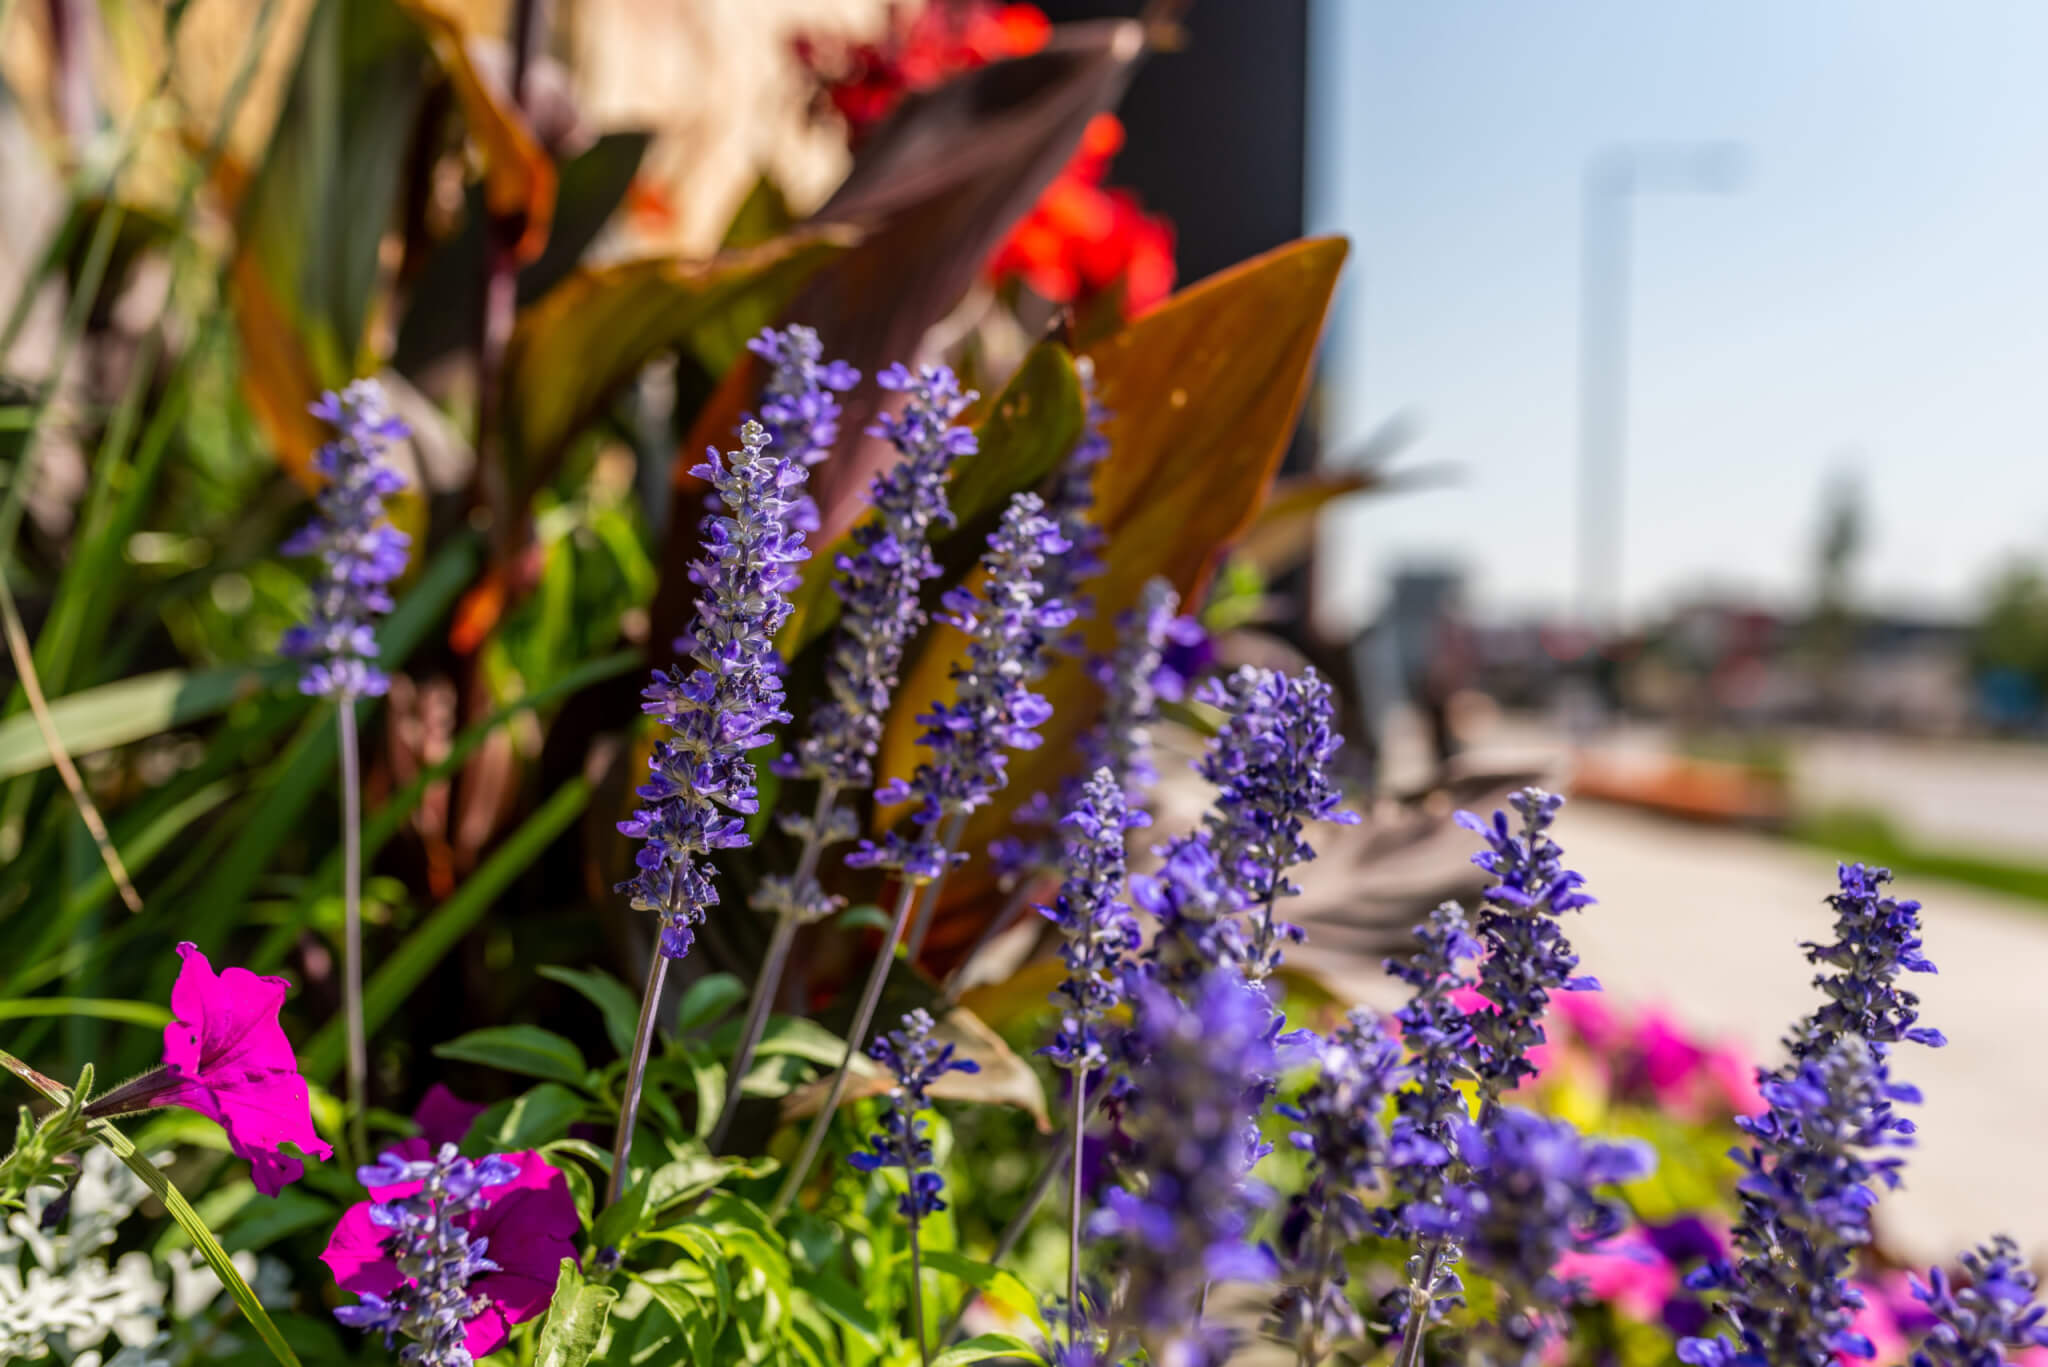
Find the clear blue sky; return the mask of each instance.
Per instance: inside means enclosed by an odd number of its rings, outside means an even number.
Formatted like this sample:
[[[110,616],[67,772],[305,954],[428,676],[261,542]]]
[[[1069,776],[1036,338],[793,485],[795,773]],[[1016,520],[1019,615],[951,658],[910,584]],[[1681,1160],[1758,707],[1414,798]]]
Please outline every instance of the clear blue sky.
[[[1326,422],[1336,450],[1407,408],[1424,426],[1407,460],[1458,466],[1458,484],[1364,503],[1325,536],[1324,584],[1355,613],[1376,603],[1388,566],[1415,558],[1463,560],[1483,612],[1566,608],[1573,585],[1580,183],[1589,155],[1612,142],[1731,139],[1746,145],[1747,177],[1737,194],[1648,194],[1637,201],[1624,597],[1637,615],[1707,585],[1793,603],[1809,589],[1823,491],[1838,470],[1861,474],[1868,530],[1858,587],[1869,605],[1964,611],[2007,558],[2048,552],[2048,1],[2006,0],[1314,0],[1310,226],[1351,235],[1355,249],[1330,342]]]

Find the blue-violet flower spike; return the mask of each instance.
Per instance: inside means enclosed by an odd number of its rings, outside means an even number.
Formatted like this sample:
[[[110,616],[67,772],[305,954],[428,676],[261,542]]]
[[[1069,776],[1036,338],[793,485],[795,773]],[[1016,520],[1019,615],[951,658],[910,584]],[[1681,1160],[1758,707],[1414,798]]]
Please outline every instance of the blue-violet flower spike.
[[[907,641],[926,620],[919,601],[922,585],[940,572],[928,546],[933,530],[956,525],[946,497],[946,474],[955,460],[975,454],[974,432],[953,422],[973,400],[946,367],[925,367],[914,373],[898,364],[876,378],[881,389],[907,393],[909,399],[900,416],[886,414],[869,433],[891,441],[901,459],[871,482],[872,515],[857,525],[851,535],[856,549],[837,558],[835,589],[844,607],[826,670],[827,696],[811,717],[810,734],[775,765],[779,775],[829,781],[849,790],[869,787],[873,780],[873,765]]]
[[[747,343],[748,349],[772,367],[757,414],[777,452],[807,467],[823,461],[838,440],[841,406],[838,395],[854,388],[861,375],[843,360],[825,361],[819,335],[809,327],[794,324],[781,329],[767,329]],[[806,494],[793,498],[789,524],[808,535],[820,529],[817,509]]]
[[[384,500],[404,488],[404,479],[384,460],[389,446],[408,437],[408,427],[392,413],[382,387],[374,379],[360,379],[311,406],[313,415],[336,430],[334,439],[317,450],[312,465],[325,479],[313,520],[281,545],[287,556],[319,554],[325,565],[307,621],[287,630],[279,646],[282,654],[307,661],[300,683],[301,692],[340,701],[385,694],[389,680],[375,665],[378,652],[373,623],[394,607],[388,586],[405,570],[411,538],[384,521]]]
[[[1594,903],[1581,889],[1584,878],[1562,865],[1563,851],[1547,833],[1565,799],[1532,786],[1510,796],[1509,804],[1522,819],[1516,827],[1498,810],[1490,824],[1468,812],[1457,813],[1457,822],[1485,838],[1488,846],[1471,860],[1497,880],[1484,894],[1475,932],[1487,953],[1480,970],[1479,991],[1491,1007],[1474,1015],[1481,1100],[1488,1108],[1535,1071],[1526,1053],[1547,1038],[1541,1022],[1553,993],[1562,990],[1599,990],[1598,980],[1575,973],[1579,962],[1559,923],[1561,915]]]
[[[765,428],[751,421],[742,428],[742,449],[723,461],[715,448],[694,472],[712,484],[721,509],[703,518],[703,554],[691,567],[691,579],[702,588],[694,628],[676,644],[683,661],[670,670],[655,670],[642,707],[670,730],[654,747],[648,782],[636,791],[644,805],[618,829],[642,841],[636,877],[620,886],[635,907],[661,915],[660,952],[670,958],[683,958],[693,945],[695,927],[719,898],[706,861],[715,850],[748,845],[745,817],[758,809],[755,769],[749,753],[770,740],[770,728],[788,721],[774,637],[791,610],[787,595],[795,579],[794,563],[809,554],[788,520],[792,500],[806,481],[804,467],[769,447]]]
[[[1357,824],[1358,815],[1338,808],[1342,795],[1328,769],[1343,741],[1335,729],[1332,689],[1313,668],[1296,676],[1244,665],[1225,678],[1209,681],[1196,697],[1225,711],[1225,720],[1198,765],[1199,773],[1219,790],[1203,826],[1225,875],[1234,881],[1251,916],[1246,974],[1256,979],[1268,976],[1281,963],[1281,943],[1301,941],[1300,929],[1274,919],[1276,900],[1300,892],[1286,877],[1288,869],[1315,856],[1303,833],[1307,821]]]
[[[1062,1007],[1062,1021],[1052,1043],[1042,1051],[1063,1069],[1087,1071],[1102,1067],[1108,1060],[1100,1030],[1105,1014],[1121,1001],[1124,957],[1142,943],[1134,914],[1121,898],[1126,872],[1125,832],[1146,823],[1143,814],[1130,811],[1114,775],[1100,768],[1088,779],[1062,823],[1066,833],[1066,878],[1053,905],[1041,911],[1058,926],[1064,940],[1060,953],[1068,971],[1054,998]]]
[[[1114,1240],[1113,1262],[1126,1279],[1125,1295],[1112,1327],[1145,1343],[1152,1361],[1186,1367],[1217,1367],[1229,1354],[1230,1334],[1212,1320],[1197,1324],[1196,1308],[1205,1286],[1214,1282],[1271,1279],[1278,1271],[1271,1254],[1250,1240],[1254,1214],[1268,1196],[1248,1175],[1253,1156],[1245,1132],[1277,1063],[1270,1002],[1234,969],[1222,969],[1189,986],[1185,1000],[1157,982],[1140,979],[1135,985],[1131,1045],[1142,1064],[1143,1087],[1124,1113],[1123,1124],[1130,1141],[1129,1184],[1109,1188],[1087,1227],[1092,1237]]]
[[[883,1131],[870,1137],[870,1148],[851,1154],[849,1161],[858,1171],[871,1172],[890,1166],[905,1169],[908,1187],[899,1204],[899,1213],[913,1220],[947,1208],[942,1198],[943,1177],[934,1166],[933,1148],[919,1113],[932,1107],[928,1089],[947,1072],[979,1072],[979,1064],[956,1056],[955,1045],[939,1043],[932,1035],[936,1025],[929,1013],[919,1009],[904,1015],[900,1030],[875,1039],[868,1053],[888,1068],[896,1081],[883,1119]]]
[[[1007,751],[1038,746],[1037,728],[1050,716],[1050,704],[1028,686],[1053,635],[1071,623],[1072,615],[1065,605],[1045,600],[1039,576],[1048,558],[1066,549],[1037,495],[1024,491],[1010,501],[974,579],[981,596],[962,584],[945,593],[939,618],[968,636],[966,659],[953,665],[954,700],[936,700],[916,720],[926,728],[919,739],[931,754],[908,779],[894,779],[875,790],[878,803],[914,802],[914,836],[891,832],[881,842],[863,841],[846,862],[857,867],[892,867],[918,880],[937,878],[949,860],[940,828],[947,817],[969,813],[982,805],[1007,782]]]
[[[2006,1351],[2048,1346],[2048,1329],[2042,1322],[2048,1310],[2037,1301],[2038,1277],[2027,1267],[2012,1239],[2001,1236],[1960,1257],[1965,1278],[1961,1285],[1940,1267],[1931,1269],[1925,1283],[1914,1277],[1911,1290],[1935,1318],[1911,1360],[1913,1367],[1997,1367],[2014,1359]]]

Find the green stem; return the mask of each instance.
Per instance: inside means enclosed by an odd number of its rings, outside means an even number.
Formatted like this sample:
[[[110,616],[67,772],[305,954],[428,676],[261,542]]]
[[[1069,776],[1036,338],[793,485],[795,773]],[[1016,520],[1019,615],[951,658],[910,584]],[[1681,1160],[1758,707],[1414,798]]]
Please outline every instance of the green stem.
[[[1078,1337],[1081,1319],[1079,1303],[1079,1265],[1082,1204],[1083,1130],[1087,1113],[1086,1090],[1087,1070],[1084,1066],[1073,1069],[1073,1106],[1068,1233],[1067,1308],[1070,1353],[1078,1358]]]
[[[916,1186],[915,1180],[916,1166],[914,1161],[906,1163],[906,1173],[910,1186],[912,1204],[907,1218],[910,1267],[910,1306],[921,1367],[930,1367],[930,1354],[925,1328],[921,1266],[920,1233],[920,1217],[915,1206]]]
[[[845,1053],[830,1082],[823,1104],[810,1125],[796,1161],[791,1165],[770,1209],[770,1219],[777,1219],[788,1208],[813,1167],[846,1085],[854,1057],[864,1043],[891,966],[922,883],[906,877],[899,892],[892,924],[870,971],[847,1038]]]
[[[363,999],[363,940],[361,910],[361,830],[360,763],[354,698],[346,696],[336,701],[342,801],[344,908],[343,994],[346,1031],[346,1069],[350,1142],[357,1161],[369,1162],[367,1123],[369,1073]]]
[[[780,911],[771,941],[753,992],[746,1021],[732,1061],[726,1097],[708,1143],[711,1152],[718,1152],[727,1134],[739,1102],[743,1084],[774,1003],[799,924],[795,909],[787,906]],[[791,886],[793,896],[801,898],[815,874],[825,843],[824,835],[838,795],[838,785],[829,778],[821,781],[810,825]]]
[[[625,1189],[625,1178],[644,1081],[645,1070],[651,1047],[668,960],[657,943],[654,948],[636,1031],[634,1051],[627,1076],[613,1148],[613,1161],[605,1202],[606,1207],[616,1204]]]

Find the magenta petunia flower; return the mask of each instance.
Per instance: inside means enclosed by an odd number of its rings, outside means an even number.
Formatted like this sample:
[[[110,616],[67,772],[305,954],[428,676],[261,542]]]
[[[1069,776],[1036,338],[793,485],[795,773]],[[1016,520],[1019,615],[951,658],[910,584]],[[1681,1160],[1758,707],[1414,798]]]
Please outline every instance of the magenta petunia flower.
[[[511,1326],[544,1314],[556,1286],[561,1259],[576,1257],[572,1240],[581,1223],[565,1177],[534,1150],[486,1159],[516,1170],[509,1180],[470,1180],[451,1221],[465,1236],[461,1283],[471,1298],[471,1313],[460,1317],[462,1346],[474,1358],[481,1358],[503,1344]],[[373,1221],[372,1207],[418,1195],[427,1184],[420,1179],[368,1187],[370,1199],[345,1211],[322,1255],[340,1286],[382,1309],[384,1322],[368,1326],[410,1330],[421,1312],[402,1293],[410,1284],[389,1247],[397,1220],[388,1227]],[[390,1154],[426,1145],[415,1138],[394,1146]]]
[[[443,1084],[435,1083],[427,1092],[413,1113],[413,1120],[422,1128],[420,1137],[429,1153],[445,1143],[461,1144],[474,1120],[487,1109],[485,1105],[469,1102],[459,1097]]]
[[[332,1156],[332,1148],[313,1130],[308,1089],[277,1015],[289,989],[285,980],[232,967],[217,975],[205,955],[187,941],[177,946],[183,962],[171,999],[173,1019],[165,1028],[164,1070],[151,1090],[150,1104],[182,1106],[221,1124],[234,1153],[250,1161],[256,1189],[271,1197],[304,1174],[304,1163],[283,1151],[286,1143],[319,1160]]]

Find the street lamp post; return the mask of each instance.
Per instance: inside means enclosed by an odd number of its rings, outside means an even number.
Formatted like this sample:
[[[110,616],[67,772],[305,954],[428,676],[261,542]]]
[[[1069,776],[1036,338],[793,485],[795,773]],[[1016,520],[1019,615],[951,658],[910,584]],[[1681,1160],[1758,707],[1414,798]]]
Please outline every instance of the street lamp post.
[[[1628,337],[1634,197],[1643,190],[1732,192],[1741,176],[1741,148],[1729,143],[1621,145],[1603,150],[1588,163],[1583,181],[1579,399],[1580,485],[1578,540],[1578,607],[1582,624],[1597,631],[1617,626],[1620,620],[1628,377]]]

